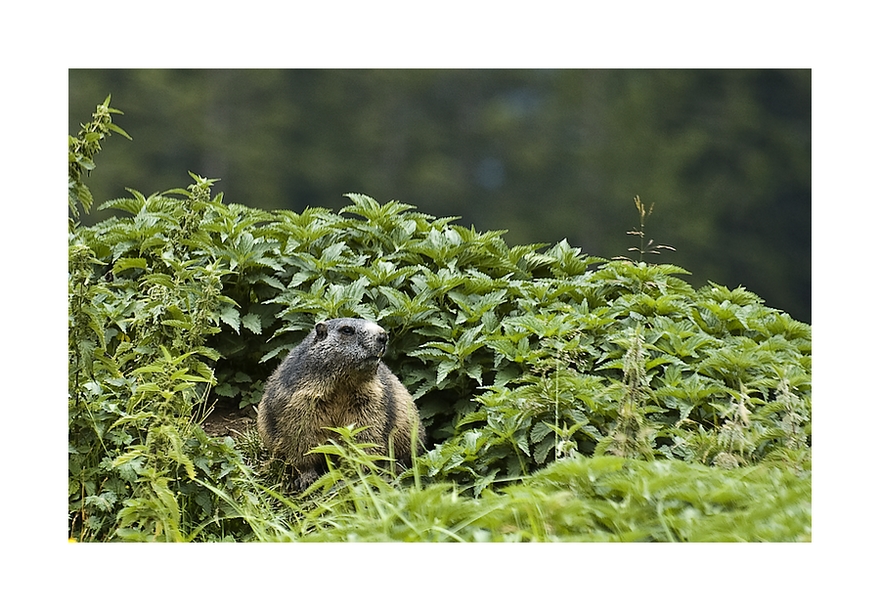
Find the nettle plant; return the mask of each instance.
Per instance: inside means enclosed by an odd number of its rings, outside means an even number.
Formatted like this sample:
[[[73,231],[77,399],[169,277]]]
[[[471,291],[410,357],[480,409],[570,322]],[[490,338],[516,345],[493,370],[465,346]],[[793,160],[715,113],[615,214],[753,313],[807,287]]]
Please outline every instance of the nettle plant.
[[[809,467],[811,427],[811,329],[742,288],[731,290],[713,283],[696,290],[683,279],[687,270],[642,260],[660,250],[644,238],[646,211],[639,199],[638,259],[611,260],[588,256],[566,243],[508,246],[501,231],[479,232],[394,201],[382,205],[366,195],[347,194],[351,204],[339,210],[265,211],[223,201],[210,193],[215,181],[193,175],[190,187],[147,196],[136,191],[100,206],[121,214],[92,226],[80,226],[73,215],[69,237],[70,502],[72,531],[143,537],[143,523],[160,524],[165,537],[195,530],[237,536],[241,515],[258,506],[245,458],[232,440],[209,438],[197,426],[209,406],[221,402],[247,408],[258,403],[264,379],[316,321],[346,315],[379,321],[392,335],[386,360],[415,397],[429,434],[428,450],[415,465],[425,478],[454,482],[477,493],[494,482],[515,480],[561,458],[607,454],[648,460],[658,457],[729,468],[772,459]],[[71,170],[71,209],[83,200],[82,174]],[[72,152],[93,133],[112,131],[89,123],[71,143]],[[71,163],[87,169],[92,159],[71,154]],[[96,123],[107,122],[112,109],[98,109]]]

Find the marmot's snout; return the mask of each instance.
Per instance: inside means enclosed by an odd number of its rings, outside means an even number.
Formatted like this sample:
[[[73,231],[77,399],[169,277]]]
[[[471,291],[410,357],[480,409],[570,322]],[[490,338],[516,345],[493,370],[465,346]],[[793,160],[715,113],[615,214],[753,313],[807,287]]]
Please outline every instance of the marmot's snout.
[[[375,347],[377,351],[377,355],[380,359],[384,355],[387,348],[388,340],[388,336],[386,331],[380,327],[374,339],[375,343]]]
[[[370,356],[378,360],[382,358],[387,350],[388,340],[388,334],[382,327],[375,323],[370,322],[365,324],[359,339],[359,343],[369,352]]]

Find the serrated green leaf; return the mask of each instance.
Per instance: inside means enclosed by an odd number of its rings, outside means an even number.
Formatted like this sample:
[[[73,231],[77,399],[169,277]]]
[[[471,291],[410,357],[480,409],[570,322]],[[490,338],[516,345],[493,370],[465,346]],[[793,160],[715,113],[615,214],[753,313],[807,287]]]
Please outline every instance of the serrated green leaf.
[[[262,325],[260,316],[254,313],[250,313],[241,318],[241,324],[252,333],[259,336],[262,332]]]
[[[236,307],[227,307],[220,310],[220,319],[226,324],[237,332],[240,332],[240,315]]]
[[[436,383],[438,387],[442,387],[443,381],[447,378],[448,374],[457,368],[457,363],[450,361],[442,361],[437,365]]]

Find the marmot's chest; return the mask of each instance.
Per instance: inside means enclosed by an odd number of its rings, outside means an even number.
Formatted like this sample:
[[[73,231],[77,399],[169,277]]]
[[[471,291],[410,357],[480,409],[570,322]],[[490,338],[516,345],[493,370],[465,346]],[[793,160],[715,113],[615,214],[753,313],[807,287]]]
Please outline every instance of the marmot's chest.
[[[361,425],[376,424],[372,421],[377,411],[378,404],[381,400],[381,393],[376,393],[374,388],[368,387],[354,391],[336,392],[321,398],[316,399],[315,406],[315,413],[322,426],[340,427],[352,424]]]

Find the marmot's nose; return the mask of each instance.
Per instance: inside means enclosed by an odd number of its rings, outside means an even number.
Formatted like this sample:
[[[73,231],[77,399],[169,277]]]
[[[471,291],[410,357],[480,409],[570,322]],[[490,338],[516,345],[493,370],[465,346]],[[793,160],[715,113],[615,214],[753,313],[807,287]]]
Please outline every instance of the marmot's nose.
[[[387,344],[388,340],[388,336],[386,331],[382,330],[377,335],[377,342],[384,348]]]

